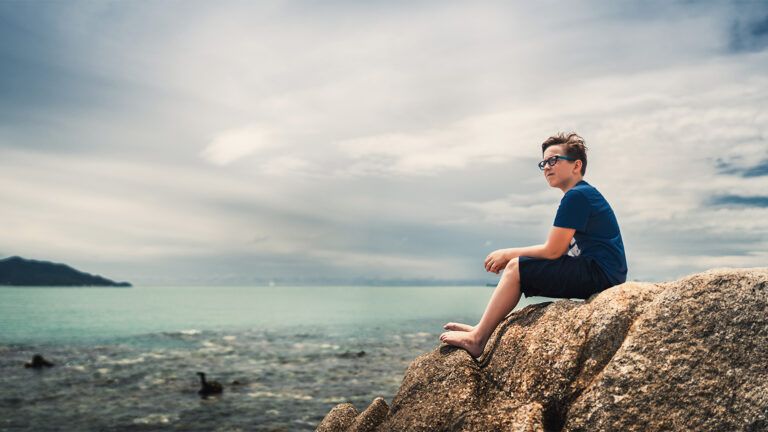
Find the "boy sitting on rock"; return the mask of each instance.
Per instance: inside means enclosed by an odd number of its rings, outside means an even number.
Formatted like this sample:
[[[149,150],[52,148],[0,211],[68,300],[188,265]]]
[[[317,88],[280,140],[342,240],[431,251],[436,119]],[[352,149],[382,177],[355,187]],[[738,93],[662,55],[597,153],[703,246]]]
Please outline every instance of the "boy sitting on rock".
[[[613,210],[599,191],[583,179],[587,167],[586,147],[582,138],[575,133],[565,134],[560,133],[547,139],[542,145],[543,159],[539,165],[549,186],[561,189],[564,193],[546,243],[529,247],[502,249],[490,253],[485,260],[485,270],[496,273],[504,269],[502,276],[479,323],[475,326],[450,322],[443,327],[448,331],[439,336],[442,342],[465,349],[475,358],[481,355],[489,337],[499,323],[518,303],[521,295],[585,299],[612,286],[626,282],[627,266],[621,233]]]

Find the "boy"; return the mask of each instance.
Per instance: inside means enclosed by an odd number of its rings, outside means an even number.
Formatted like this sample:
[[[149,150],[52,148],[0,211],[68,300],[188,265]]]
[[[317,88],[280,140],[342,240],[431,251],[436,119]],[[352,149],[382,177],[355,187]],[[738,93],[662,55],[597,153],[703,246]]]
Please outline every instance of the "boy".
[[[582,138],[575,133],[566,134],[560,133],[548,138],[542,145],[543,160],[538,164],[550,186],[561,189],[564,193],[546,243],[527,247],[496,250],[488,255],[485,261],[485,270],[496,273],[504,269],[502,276],[479,323],[475,326],[458,323],[447,323],[444,327],[448,331],[439,336],[442,342],[466,349],[474,359],[481,355],[489,337],[499,323],[517,304],[521,295],[585,299],[612,286],[626,282],[627,267],[622,238],[614,212],[602,195],[583,179],[587,167],[586,147]]]

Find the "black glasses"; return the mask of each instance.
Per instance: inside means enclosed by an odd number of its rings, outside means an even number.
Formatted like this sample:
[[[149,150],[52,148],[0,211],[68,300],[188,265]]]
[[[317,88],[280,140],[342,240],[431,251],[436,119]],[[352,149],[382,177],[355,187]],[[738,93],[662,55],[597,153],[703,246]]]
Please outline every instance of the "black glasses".
[[[558,155],[556,155],[542,161],[538,163],[538,168],[539,166],[540,170],[544,170],[545,166],[548,165],[552,168],[557,162],[560,159],[571,161],[573,161],[578,160],[570,157]]]

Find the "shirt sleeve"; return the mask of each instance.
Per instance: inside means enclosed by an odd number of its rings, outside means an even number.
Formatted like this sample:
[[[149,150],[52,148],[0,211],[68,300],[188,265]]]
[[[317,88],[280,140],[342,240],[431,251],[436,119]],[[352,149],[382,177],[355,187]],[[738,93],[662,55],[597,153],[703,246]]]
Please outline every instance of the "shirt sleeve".
[[[563,197],[558,208],[553,225],[557,227],[568,228],[572,228],[578,231],[585,231],[591,210],[588,200],[582,193],[574,190],[567,192]]]

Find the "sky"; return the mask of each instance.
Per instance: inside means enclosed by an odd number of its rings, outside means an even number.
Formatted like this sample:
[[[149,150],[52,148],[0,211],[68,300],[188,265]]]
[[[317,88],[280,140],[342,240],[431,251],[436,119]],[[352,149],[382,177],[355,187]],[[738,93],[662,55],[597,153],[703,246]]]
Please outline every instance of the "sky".
[[[541,158],[541,142],[558,131],[575,131],[587,140],[588,166],[585,179],[606,197],[618,218],[627,254],[630,280],[663,281],[717,267],[768,266],[768,3],[761,1],[577,1],[573,2],[337,1],[146,1],[0,2],[0,255],[64,262],[81,270],[138,285],[194,285],[380,283],[493,283],[499,275],[484,272],[483,261],[492,250],[544,243],[563,192],[548,186],[536,164]]]

